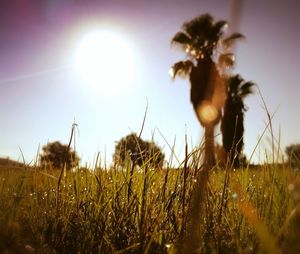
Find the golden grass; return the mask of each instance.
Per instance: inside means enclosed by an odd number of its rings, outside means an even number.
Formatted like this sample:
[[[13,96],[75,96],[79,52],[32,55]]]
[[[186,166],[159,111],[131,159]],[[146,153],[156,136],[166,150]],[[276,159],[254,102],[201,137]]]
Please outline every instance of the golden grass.
[[[94,171],[80,170],[74,173],[69,172],[61,180],[59,208],[56,202],[58,181],[60,172],[52,170],[41,170],[37,168],[17,169],[1,169],[0,177],[0,251],[31,253],[34,249],[38,253],[180,253],[180,244],[189,227],[189,209],[191,202],[191,193],[197,182],[194,164],[190,163],[183,168],[156,170],[149,165],[145,165],[131,174],[131,168],[103,170],[99,169]],[[216,169],[210,172],[206,196],[201,222],[193,226],[199,229],[202,241],[199,246],[202,253],[295,253],[299,251],[300,205],[300,181],[298,172],[280,164],[271,164],[251,169],[247,168],[222,170]],[[228,179],[224,185],[225,174]]]

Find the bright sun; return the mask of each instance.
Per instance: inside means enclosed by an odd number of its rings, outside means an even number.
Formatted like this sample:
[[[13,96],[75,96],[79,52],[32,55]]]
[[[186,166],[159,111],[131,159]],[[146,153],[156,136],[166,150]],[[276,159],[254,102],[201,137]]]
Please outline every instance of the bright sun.
[[[125,90],[130,84],[135,74],[135,55],[128,41],[122,36],[110,30],[97,30],[99,31],[94,31],[86,35],[79,44],[76,51],[76,68],[85,84],[91,87],[101,94],[105,94],[115,95],[120,93]]]

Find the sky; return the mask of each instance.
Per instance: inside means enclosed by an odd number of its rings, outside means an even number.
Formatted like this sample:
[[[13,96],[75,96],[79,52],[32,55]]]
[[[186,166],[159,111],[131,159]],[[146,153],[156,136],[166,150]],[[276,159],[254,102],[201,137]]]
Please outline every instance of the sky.
[[[20,160],[22,153],[27,164],[36,159],[36,155],[40,148],[49,142],[58,140],[68,144],[72,125],[75,121],[79,125],[76,137],[76,150],[82,158],[82,163],[92,167],[98,152],[109,165],[116,141],[132,132],[140,132],[147,104],[148,108],[142,139],[153,140],[165,151],[167,161],[171,153],[169,146],[175,145],[174,152],[180,162],[184,157],[185,134],[190,148],[198,146],[203,136],[203,130],[197,121],[189,100],[189,80],[178,79],[172,82],[168,72],[172,64],[185,58],[183,52],[171,46],[170,42],[175,33],[179,31],[183,23],[201,14],[209,13],[217,20],[223,19],[229,21],[229,27],[245,35],[247,39],[237,43],[235,50],[237,62],[233,73],[241,74],[245,80],[251,80],[257,84],[260,90],[263,100],[258,92],[248,97],[245,102],[248,107],[245,117],[245,152],[248,158],[253,154],[252,162],[263,162],[272,150],[271,133],[267,130],[257,149],[255,148],[268,122],[268,117],[263,105],[264,100],[270,114],[274,115],[272,121],[273,134],[281,149],[293,143],[300,143],[300,120],[299,116],[300,102],[300,71],[300,35],[299,31],[300,17],[300,2],[296,0],[244,0],[241,5],[239,22],[230,25],[233,1],[201,0],[126,0],[54,0],[50,1],[22,0],[1,0],[0,5],[0,156]],[[130,46],[134,67],[134,76],[123,91],[116,95],[104,93],[94,88],[81,78],[74,66],[76,51],[80,42],[90,32],[100,28],[113,31]],[[216,134],[220,140],[220,131],[216,128]],[[116,67],[116,76],[121,72]]]

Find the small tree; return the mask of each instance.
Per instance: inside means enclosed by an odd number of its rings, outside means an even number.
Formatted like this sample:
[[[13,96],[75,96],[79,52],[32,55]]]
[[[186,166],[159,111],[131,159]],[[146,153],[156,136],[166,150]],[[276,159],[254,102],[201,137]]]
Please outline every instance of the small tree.
[[[42,148],[43,152],[43,153],[40,157],[40,165],[43,167],[51,167],[54,169],[61,169],[65,164],[68,171],[72,168],[77,166],[80,160],[78,156],[75,151],[72,151],[72,148],[68,149],[68,145],[61,144],[59,141],[57,141],[49,143]]]
[[[287,146],[285,150],[286,153],[288,158],[288,163],[292,166],[290,167],[296,168],[300,168],[300,144],[293,144],[288,146]]]
[[[137,165],[141,166],[146,163],[155,167],[162,165],[164,159],[164,155],[160,148],[153,142],[145,141],[139,137],[134,133],[132,133],[123,138],[116,142],[115,151],[113,157],[114,162],[119,165],[124,166],[127,160],[129,160]]]

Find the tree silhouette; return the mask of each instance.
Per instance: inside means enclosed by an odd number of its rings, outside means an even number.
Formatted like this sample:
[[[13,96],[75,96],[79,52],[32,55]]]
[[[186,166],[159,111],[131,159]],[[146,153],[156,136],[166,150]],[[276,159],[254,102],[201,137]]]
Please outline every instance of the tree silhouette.
[[[241,161],[244,157],[242,155],[242,151],[244,144],[243,140],[244,132],[244,115],[246,108],[244,102],[245,97],[254,92],[252,89],[255,84],[251,81],[245,82],[243,78],[239,75],[234,75],[236,76],[229,77],[228,81],[226,102],[225,103],[223,116],[221,122],[221,129],[222,135],[223,147],[226,152],[227,156],[227,162],[234,165],[235,167],[239,166]]]
[[[115,150],[113,157],[114,162],[119,165],[123,166],[126,164],[126,160],[129,160],[133,162],[137,165],[141,166],[144,164],[150,165],[155,167],[162,166],[164,159],[164,155],[159,147],[153,142],[145,141],[139,137],[134,133],[122,138],[116,143]]]
[[[68,151],[68,145],[61,144],[59,141],[57,141],[49,143],[42,148],[43,152],[43,153],[40,157],[40,165],[43,167],[50,167],[54,169],[61,169],[65,165],[67,170],[69,170],[74,167],[78,165],[80,159],[74,150],[73,152],[70,148]]]
[[[234,63],[234,58],[233,54],[228,52],[230,47],[236,39],[243,38],[243,34],[235,33],[225,38],[223,30],[228,24],[223,20],[215,22],[211,15],[205,14],[184,23],[180,32],[176,33],[171,42],[177,45],[186,53],[186,60],[175,63],[171,69],[171,74],[174,79],[177,76],[188,77],[191,85],[190,94],[190,99],[200,124],[205,128],[205,163],[209,168],[215,165],[214,146],[214,131],[215,125],[219,122],[221,114],[221,110],[224,104],[226,97],[226,85],[222,76],[222,70],[232,66]]]
[[[288,158],[288,162],[291,166],[293,168],[300,168],[300,144],[294,144],[287,146],[285,150],[286,153]]]

